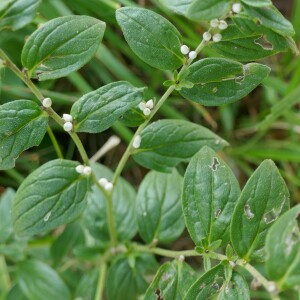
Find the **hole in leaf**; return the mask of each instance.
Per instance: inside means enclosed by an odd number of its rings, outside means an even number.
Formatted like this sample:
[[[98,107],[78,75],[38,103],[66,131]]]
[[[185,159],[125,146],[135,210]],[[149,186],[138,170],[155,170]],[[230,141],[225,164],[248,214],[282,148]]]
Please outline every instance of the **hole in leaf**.
[[[254,43],[260,46],[265,50],[273,50],[273,44],[266,39],[268,38],[264,35],[263,35],[258,38],[259,39],[254,40]]]
[[[215,86],[212,90],[213,93],[216,93],[218,90],[217,86],[216,88]]]
[[[250,206],[247,204],[244,206],[244,212],[247,218],[250,219],[254,218],[255,215],[254,214],[251,210]]]
[[[215,212],[215,218],[218,218],[219,217],[221,213],[221,209],[217,209]]]
[[[209,166],[212,170],[213,171],[217,171],[217,170],[220,165],[220,163],[217,157],[213,157],[212,165],[210,166]]]

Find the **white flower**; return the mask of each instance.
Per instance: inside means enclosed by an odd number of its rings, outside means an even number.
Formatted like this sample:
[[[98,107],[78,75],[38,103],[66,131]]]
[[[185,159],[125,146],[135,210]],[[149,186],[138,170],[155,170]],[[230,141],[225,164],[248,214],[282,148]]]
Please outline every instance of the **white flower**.
[[[140,147],[141,141],[141,137],[142,136],[139,135],[135,136],[135,137],[133,141],[133,145],[132,143],[133,148],[137,148],[136,149]]]
[[[219,27],[218,25],[219,29],[224,30],[228,27],[228,25],[226,21],[224,20],[220,20]]]
[[[101,186],[104,187],[105,185],[106,183],[107,185],[108,181],[106,178],[100,178],[98,181]]]
[[[73,128],[73,124],[71,122],[68,122],[64,123],[63,127],[65,131],[70,132]]]
[[[83,174],[86,175],[90,175],[92,171],[91,167],[89,166],[85,166],[83,170]]]
[[[222,35],[219,33],[215,34],[213,36],[213,41],[216,42],[220,42],[222,38]]]
[[[150,109],[152,109],[154,106],[154,101],[151,99],[146,102],[146,107]]]
[[[109,192],[112,191],[113,187],[113,184],[111,182],[107,182],[104,186],[104,189]]]
[[[144,102],[140,102],[139,104],[139,108],[142,112],[146,107],[146,103]]]
[[[211,38],[212,37],[210,32],[204,32],[203,35],[203,40],[205,41],[209,41]]]
[[[189,58],[191,59],[195,59],[197,56],[197,55],[196,51],[191,51],[189,54]]]
[[[78,165],[78,167],[77,165],[75,169],[77,173],[82,174],[84,170],[84,166],[82,165]]]
[[[235,13],[237,13],[241,12],[242,8],[240,3],[234,3],[232,7],[232,11]]]
[[[146,107],[143,111],[143,114],[146,116],[150,115],[151,111],[150,109]]]
[[[210,21],[210,26],[213,28],[217,28],[219,25],[219,20],[218,19],[214,19]]]
[[[64,122],[72,122],[73,120],[73,119],[72,115],[68,114],[63,114],[63,117],[62,118]]]
[[[180,49],[182,54],[187,55],[188,54],[190,50],[188,46],[184,45],[182,45]]]
[[[52,104],[52,102],[51,98],[44,98],[42,102],[42,105],[46,108],[50,108]]]

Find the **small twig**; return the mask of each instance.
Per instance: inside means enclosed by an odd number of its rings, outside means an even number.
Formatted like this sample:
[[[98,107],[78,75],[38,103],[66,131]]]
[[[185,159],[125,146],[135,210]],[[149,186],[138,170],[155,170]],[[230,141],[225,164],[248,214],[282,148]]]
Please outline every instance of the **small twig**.
[[[108,152],[112,149],[120,144],[121,140],[119,137],[115,136],[111,136],[105,144],[90,158],[90,162],[95,162],[97,161]]]

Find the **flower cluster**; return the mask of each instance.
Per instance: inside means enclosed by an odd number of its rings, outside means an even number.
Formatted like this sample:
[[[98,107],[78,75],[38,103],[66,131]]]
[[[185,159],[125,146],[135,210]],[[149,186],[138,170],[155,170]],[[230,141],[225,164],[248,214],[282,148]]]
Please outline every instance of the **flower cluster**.
[[[99,179],[98,183],[99,181],[99,183],[106,191],[111,192],[113,189],[113,183],[109,182],[106,178],[100,178],[102,179]]]
[[[73,125],[72,120],[73,122],[73,117],[69,114],[63,114],[62,120],[64,121],[64,125],[63,126],[64,130],[68,132],[72,130],[73,129]]]
[[[180,49],[182,54],[187,55],[188,55],[190,59],[195,59],[197,56],[197,52],[195,51],[190,51],[190,48],[186,45],[182,45]]]
[[[154,105],[154,101],[151,99],[146,102],[144,102],[144,101],[139,104],[139,108],[143,113],[146,116],[150,115],[152,108],[153,110]]]
[[[88,176],[92,173],[92,170],[90,166],[78,165],[75,169],[77,173],[82,174]]]

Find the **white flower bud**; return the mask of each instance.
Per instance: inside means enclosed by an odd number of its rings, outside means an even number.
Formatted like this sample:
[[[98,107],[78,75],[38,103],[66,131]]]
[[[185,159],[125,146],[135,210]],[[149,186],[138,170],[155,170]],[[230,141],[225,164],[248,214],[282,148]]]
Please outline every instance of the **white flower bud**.
[[[146,116],[150,115],[151,111],[150,109],[146,107],[143,111],[143,114]]]
[[[140,102],[139,104],[139,108],[142,112],[146,107],[146,103],[144,102]]]
[[[137,135],[134,139],[132,146],[133,144],[133,148],[137,148],[136,149],[140,147],[141,141],[141,136],[139,135]]]
[[[210,26],[213,28],[217,28],[219,25],[219,20],[218,19],[214,19],[210,21]]]
[[[196,51],[191,51],[189,54],[189,58],[191,59],[195,59],[197,56],[197,55]]]
[[[113,187],[113,184],[111,182],[107,182],[104,186],[104,189],[109,192],[112,191]]]
[[[101,186],[104,187],[105,185],[106,183],[107,185],[108,181],[106,178],[100,178],[99,181],[98,181]]]
[[[65,123],[64,123],[63,127],[65,131],[69,132],[70,131],[73,129],[73,124],[71,122],[67,122]]]
[[[154,103],[152,99],[148,100],[146,103],[146,107],[150,109],[152,109],[154,107]]]
[[[233,268],[237,267],[236,266],[236,263],[232,261],[229,261],[230,266]]]
[[[222,35],[219,33],[215,34],[213,36],[213,41],[216,42],[220,42],[222,38]]]
[[[78,165],[78,167],[77,165],[75,169],[77,173],[82,174],[84,170],[84,166],[82,165]]]
[[[218,27],[220,28],[218,29],[225,30],[228,26],[228,25],[226,21],[225,20],[221,20]]]
[[[52,104],[52,102],[51,98],[44,98],[42,102],[42,105],[46,108],[50,108]]]
[[[184,45],[182,45],[180,49],[182,54],[187,55],[188,54],[190,50],[188,46]]]
[[[242,8],[241,4],[239,3],[234,3],[232,7],[232,11],[235,13],[237,13],[241,12]]]
[[[203,40],[205,41],[209,41],[211,38],[212,37],[210,32],[204,32],[203,35]]]
[[[180,255],[178,259],[179,259],[179,261],[183,262],[185,260],[185,256],[184,255]]]
[[[86,175],[90,175],[92,171],[91,167],[89,166],[85,166],[83,170],[83,174]]]
[[[73,121],[73,117],[69,114],[63,114],[63,117],[62,118],[64,122],[72,122]]]

